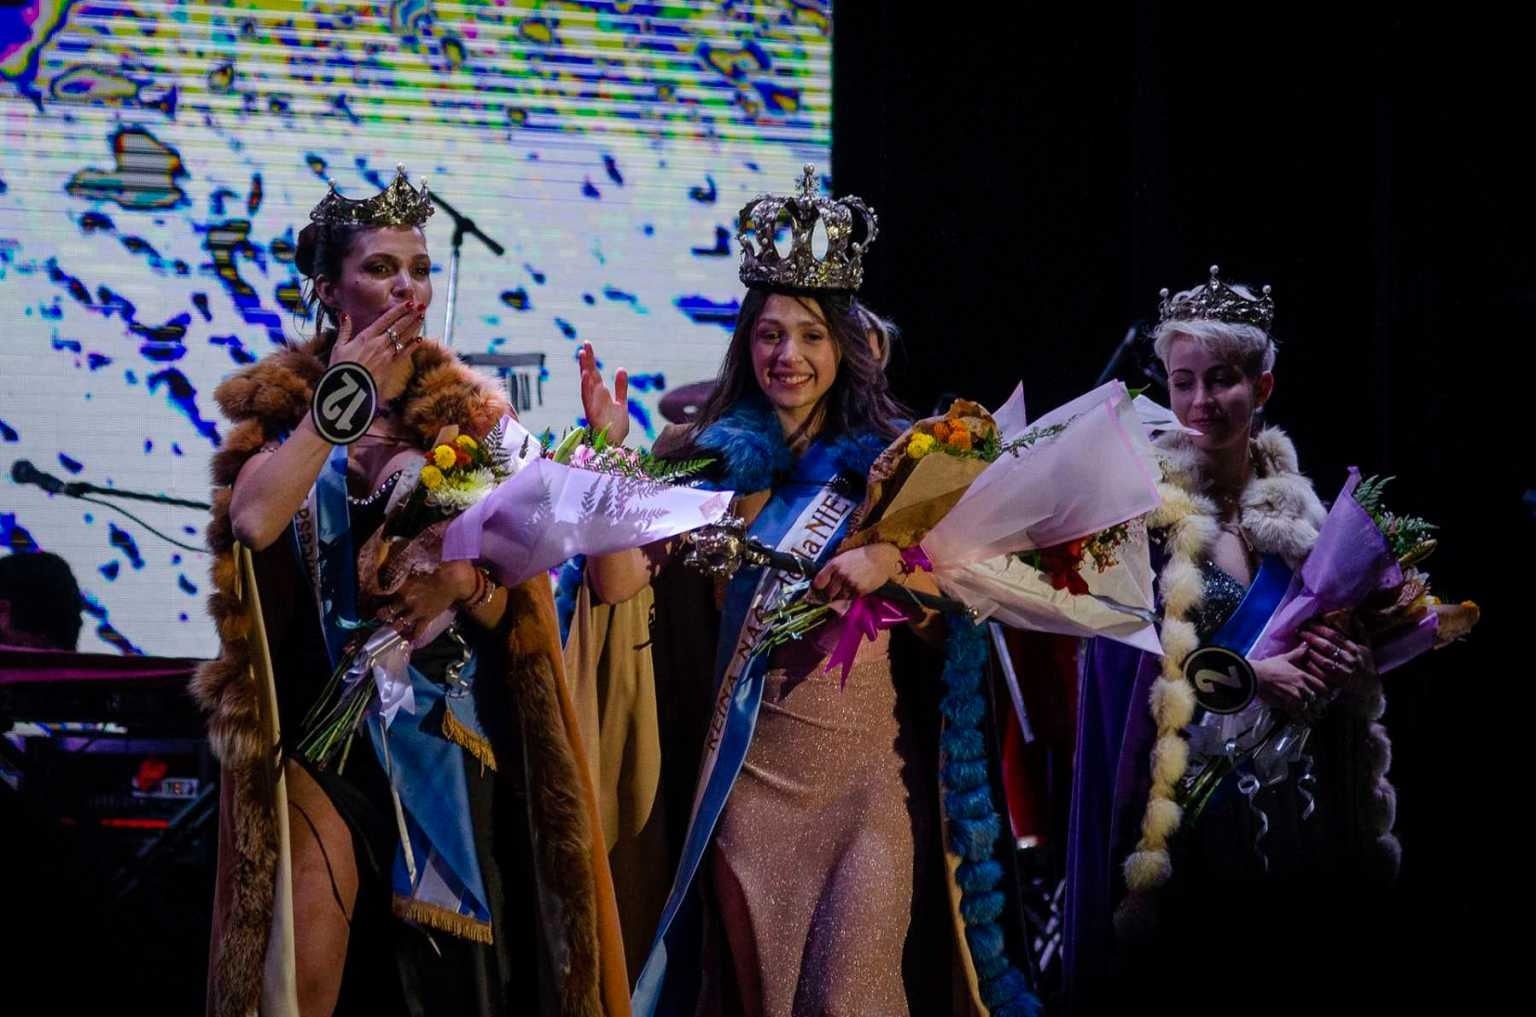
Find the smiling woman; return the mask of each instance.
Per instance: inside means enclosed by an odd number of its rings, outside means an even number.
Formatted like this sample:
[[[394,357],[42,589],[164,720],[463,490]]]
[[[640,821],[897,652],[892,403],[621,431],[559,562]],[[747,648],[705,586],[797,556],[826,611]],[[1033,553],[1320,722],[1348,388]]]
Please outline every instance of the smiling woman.
[[[836,344],[830,340],[826,317],[820,308],[808,300],[775,293],[767,297],[752,329],[751,347],[753,371],[759,385],[772,404],[787,432],[795,433],[807,428],[822,399],[836,378],[839,358]]]
[[[936,1014],[979,1011],[981,967],[993,979],[1007,966],[999,946],[977,959],[940,902],[959,901],[959,884],[946,875],[937,788],[935,679],[919,654],[892,654],[890,635],[862,645],[844,680],[825,666],[836,640],[826,627],[791,645],[751,653],[764,616],[797,594],[785,573],[745,568],[723,583],[670,566],[676,541],[588,559],[566,647],[578,698],[592,701],[603,814],[614,866],[651,875],[679,857],[670,889],[639,877],[620,902],[639,1015],[671,1015],[722,1003],[727,1011],[776,1017],[831,1013]],[[652,450],[662,458],[708,458],[712,465],[699,484],[736,493],[732,507],[756,540],[815,561],[814,594],[829,601],[857,598],[891,581],[934,594],[932,576],[908,568],[891,542],[844,546],[873,461],[906,427],[883,370],[894,330],[856,297],[877,221],[860,199],[821,197],[813,167],[805,167],[798,195],[759,197],[740,213],[742,307],[711,398],[693,423],[663,432]],[[583,402],[591,425],[621,439],[626,429],[622,373],[609,392],[589,346],[581,350]],[[921,613],[900,626],[931,639],[942,623]],[[928,950],[957,964],[904,965],[904,956]],[[723,984],[737,999],[699,1002]]]

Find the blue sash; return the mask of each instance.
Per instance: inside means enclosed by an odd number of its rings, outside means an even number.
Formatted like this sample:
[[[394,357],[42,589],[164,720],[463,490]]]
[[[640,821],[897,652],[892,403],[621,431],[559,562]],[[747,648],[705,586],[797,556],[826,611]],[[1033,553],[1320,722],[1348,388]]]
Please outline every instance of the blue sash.
[[[459,683],[449,693],[413,667],[409,668],[416,707],[415,715],[400,712],[384,732],[375,705],[370,707],[365,721],[380,765],[385,769],[396,798],[401,841],[393,864],[392,884],[395,912],[405,918],[479,942],[492,942],[491,917],[470,824],[467,777],[462,753],[467,749],[493,768],[487,741],[475,715],[471,693],[476,661],[472,654],[459,672]],[[335,446],[292,524],[293,546],[316,592],[321,627],[332,667],[338,667],[358,629],[356,552],[351,532],[347,492],[347,447]]]
[[[355,550],[351,536],[347,489],[348,450],[346,446],[334,446],[305,501],[294,518],[292,527],[293,547],[316,592],[319,620],[332,669],[341,663],[345,646],[354,634],[357,617],[356,593],[357,587]]]
[[[463,747],[443,737],[442,723],[450,707],[443,688],[413,667],[409,669],[416,707],[416,714],[398,713],[386,731],[377,712],[370,711],[365,721],[376,753],[398,795],[401,807],[402,837],[409,840],[410,851],[397,849],[392,868],[393,909],[398,916],[479,942],[492,943],[492,917],[484,886],[472,828]],[[472,681],[476,661],[472,656],[460,677],[467,685]],[[454,711],[461,724],[467,711]]]
[[[649,956],[634,990],[633,1010],[636,1017],[652,1017],[657,1014],[691,1014],[697,993],[703,915],[693,886],[716,827],[746,757],[755,728],[768,666],[767,655],[750,655],[769,614],[794,580],[777,570],[743,569],[731,580],[726,594],[716,658],[717,688],[695,802],[678,869]],[[750,535],[772,547],[801,554],[820,564],[841,542],[857,502],[833,489],[839,466],[825,443],[814,443],[800,459],[789,481],[777,488],[751,528]]]
[[[1293,572],[1277,555],[1264,555],[1257,573],[1239,605],[1223,625],[1206,641],[1206,645],[1221,646],[1245,656],[1253,647],[1280,603],[1290,584]]]

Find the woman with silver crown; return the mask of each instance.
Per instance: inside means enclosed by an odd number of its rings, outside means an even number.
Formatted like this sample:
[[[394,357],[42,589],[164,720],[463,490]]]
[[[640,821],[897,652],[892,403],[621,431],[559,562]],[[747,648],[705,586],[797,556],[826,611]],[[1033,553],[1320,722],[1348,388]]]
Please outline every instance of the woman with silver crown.
[[[952,937],[936,808],[936,709],[921,699],[937,686],[936,671],[915,682],[898,673],[910,654],[891,654],[891,632],[862,648],[843,687],[815,635],[755,658],[748,653],[765,614],[787,593],[790,576],[770,570],[745,568],[726,581],[678,567],[674,542],[588,560],[566,651],[578,688],[596,689],[602,743],[596,765],[616,874],[630,869],[651,837],[650,857],[665,857],[676,867],[669,893],[621,899],[639,1014],[737,1013],[754,1016],[949,1013],[966,944]],[[798,196],[759,196],[740,213],[741,279],[748,287],[713,395],[694,423],[671,427],[654,444],[658,456],[712,459],[705,484],[737,493],[733,509],[759,541],[813,557],[820,571],[813,585],[828,601],[858,596],[891,581],[934,590],[926,574],[905,572],[896,547],[875,543],[839,554],[872,462],[906,426],[882,369],[892,330],[856,297],[877,219],[858,198],[819,198],[813,168],[807,165]],[[621,371],[609,391],[587,346],[581,352],[583,398],[589,422],[615,436],[628,429]],[[774,246],[774,230],[788,224],[791,249]],[[825,231],[825,255],[811,240]],[[631,692],[614,693],[621,676]]]
[[[333,186],[298,237],[297,258],[317,324],[313,339],[289,345],[222,382],[215,397],[233,426],[214,459],[212,612],[221,635],[221,656],[201,670],[195,685],[222,768],[219,855],[207,1009],[213,1014],[381,1014],[625,1014],[627,993],[611,887],[562,671],[550,590],[541,579],[507,590],[470,562],[416,563],[389,596],[368,597],[360,556],[437,441],[484,438],[509,410],[500,394],[420,333],[434,292],[423,226],[433,209],[425,184],[413,188],[401,169],[386,191],[365,200],[344,199]],[[339,762],[304,748],[329,687],[375,622],[402,638],[413,704],[387,718],[371,707]]]
[[[1162,658],[1098,638],[1084,650],[1067,885],[1065,967],[1067,994],[1075,1012],[1097,1012],[1117,1001],[1145,1002],[1179,969],[1189,976],[1177,992],[1215,988],[1228,975],[1250,984],[1260,973],[1278,972],[1284,958],[1269,948],[1305,945],[1269,942],[1265,929],[1285,926],[1284,912],[1358,877],[1395,875],[1399,847],[1393,838],[1380,682],[1367,646],[1321,620],[1304,625],[1299,646],[1276,657],[1247,659],[1257,635],[1315,542],[1326,513],[1283,431],[1260,425],[1260,411],[1275,392],[1272,294],[1222,282],[1213,265],[1208,283],[1169,297],[1165,289],[1153,346],[1166,371],[1177,427],[1155,440],[1162,462],[1161,507],[1149,517],[1158,581]],[[1312,737],[1284,758],[1257,752],[1248,764],[1200,775],[1277,717],[1311,717]]]

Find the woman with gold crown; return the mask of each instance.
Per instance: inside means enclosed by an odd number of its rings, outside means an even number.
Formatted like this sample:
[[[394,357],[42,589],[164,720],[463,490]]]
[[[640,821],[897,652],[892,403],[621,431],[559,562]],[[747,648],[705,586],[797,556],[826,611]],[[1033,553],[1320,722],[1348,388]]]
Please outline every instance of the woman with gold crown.
[[[918,652],[892,654],[892,641],[909,633],[884,633],[861,648],[844,683],[824,666],[832,648],[815,635],[761,655],[750,652],[765,615],[791,591],[788,575],[747,568],[725,581],[678,567],[674,542],[587,560],[565,653],[600,733],[596,767],[615,872],[642,869],[639,858],[668,858],[677,873],[665,896],[622,892],[621,910],[636,983],[633,1006],[638,1014],[740,1013],[753,1016],[986,1012],[950,895],[938,833],[936,672],[902,674]],[[840,554],[873,461],[907,427],[882,370],[891,329],[858,300],[863,255],[876,234],[876,217],[858,198],[820,198],[813,168],[807,165],[798,196],[760,196],[740,213],[741,278],[748,288],[711,398],[694,423],[671,427],[654,443],[657,456],[712,459],[705,484],[737,493],[733,511],[758,541],[815,559],[819,595],[830,601],[861,596],[889,581],[934,591],[929,576],[906,569],[892,544],[872,543]],[[589,422],[615,438],[628,430],[622,371],[609,391],[588,345],[581,352],[583,398]],[[791,250],[775,245],[774,232],[787,223]],[[928,614],[911,627],[931,630],[940,620]]]
[[[510,411],[499,394],[420,332],[432,299],[431,264],[422,227],[433,208],[425,185],[412,188],[402,168],[386,191],[365,200],[345,199],[332,187],[300,234],[296,256],[318,324],[312,340],[287,346],[221,383],[215,398],[234,426],[214,459],[212,612],[222,641],[220,657],[202,669],[195,684],[222,769],[218,875],[207,1006],[212,1014],[560,1014],[627,1014],[627,987],[612,892],[591,785],[580,762],[575,714],[566,692],[550,590],[541,578],[504,590],[471,562],[418,562],[382,597],[362,583],[387,508],[423,469],[424,451],[459,434],[472,447]],[[399,634],[410,701],[390,717],[371,707],[340,760],[300,749],[360,640],[375,623]]]
[[[1162,461],[1161,506],[1149,518],[1159,590],[1161,658],[1098,638],[1084,649],[1066,897],[1065,986],[1073,1012],[1098,1013],[1123,1002],[1144,1007],[1153,993],[1209,992],[1213,1001],[1238,985],[1280,984],[1290,953],[1317,961],[1309,943],[1275,940],[1274,930],[1299,928],[1300,909],[1363,880],[1391,878],[1399,863],[1392,814],[1381,684],[1367,643],[1339,619],[1307,623],[1291,651],[1252,660],[1258,635],[1317,541],[1326,513],[1284,432],[1260,426],[1260,411],[1275,390],[1271,292],[1224,283],[1213,265],[1208,283],[1163,299],[1153,346],[1166,371],[1176,426],[1155,440]],[[1317,718],[1304,752],[1255,753],[1250,765],[1224,772],[1209,765],[1235,749],[1272,716]]]

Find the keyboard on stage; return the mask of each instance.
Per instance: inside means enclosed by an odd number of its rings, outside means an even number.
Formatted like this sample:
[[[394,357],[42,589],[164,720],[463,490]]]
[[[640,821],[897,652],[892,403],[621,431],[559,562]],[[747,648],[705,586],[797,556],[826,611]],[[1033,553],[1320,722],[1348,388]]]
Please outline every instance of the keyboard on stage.
[[[0,645],[0,734],[25,721],[40,724],[81,723],[116,724],[136,738],[199,738],[204,731],[203,720],[190,694],[189,683],[200,660],[80,653]]]

